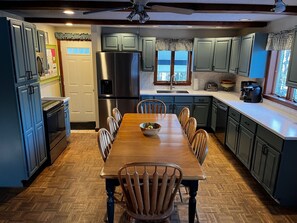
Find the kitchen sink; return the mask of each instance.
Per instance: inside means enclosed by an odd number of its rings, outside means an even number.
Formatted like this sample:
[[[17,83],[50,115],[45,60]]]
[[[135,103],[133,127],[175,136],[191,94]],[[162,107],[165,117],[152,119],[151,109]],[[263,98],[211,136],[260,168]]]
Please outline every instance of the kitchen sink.
[[[174,94],[179,93],[190,93],[186,90],[157,90],[157,93],[170,93]]]

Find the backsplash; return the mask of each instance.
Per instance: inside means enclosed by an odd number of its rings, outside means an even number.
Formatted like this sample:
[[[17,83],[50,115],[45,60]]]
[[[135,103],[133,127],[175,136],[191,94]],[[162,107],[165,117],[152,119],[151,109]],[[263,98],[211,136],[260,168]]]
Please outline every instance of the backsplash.
[[[206,72],[193,72],[192,75],[192,85],[190,86],[179,86],[175,88],[182,89],[193,89],[193,80],[197,78],[198,80],[198,90],[204,90],[205,83],[209,82],[210,81],[217,83],[220,89],[220,81],[226,79],[230,80],[234,80],[236,83],[234,90],[236,92],[240,92],[241,85],[241,81],[256,81],[260,84],[262,85],[263,79],[252,79],[233,74],[228,73]],[[156,87],[153,83],[154,79],[154,75],[153,72],[140,72],[140,89],[143,90],[164,89],[168,89],[169,87],[170,86],[156,85]]]

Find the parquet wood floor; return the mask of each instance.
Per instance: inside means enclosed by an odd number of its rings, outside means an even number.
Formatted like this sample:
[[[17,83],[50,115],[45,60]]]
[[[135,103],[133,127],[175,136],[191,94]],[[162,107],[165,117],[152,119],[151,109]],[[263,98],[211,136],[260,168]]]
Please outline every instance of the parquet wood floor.
[[[68,147],[52,166],[45,168],[29,187],[18,189],[0,189],[0,222],[99,222],[103,222],[106,207],[105,182],[99,178],[99,172],[103,164],[97,146],[96,133],[91,131],[74,131],[72,135]],[[249,222],[253,223],[264,222],[290,223],[297,222],[297,209],[291,209],[279,207],[253,178],[245,168],[229,151],[221,147],[211,134],[209,152],[203,167],[208,180],[200,182],[197,199],[199,212],[200,222],[221,223],[238,223]],[[177,210],[172,218],[172,222],[187,223],[187,205],[177,205]],[[116,205],[115,222],[119,222],[123,211],[122,206]]]

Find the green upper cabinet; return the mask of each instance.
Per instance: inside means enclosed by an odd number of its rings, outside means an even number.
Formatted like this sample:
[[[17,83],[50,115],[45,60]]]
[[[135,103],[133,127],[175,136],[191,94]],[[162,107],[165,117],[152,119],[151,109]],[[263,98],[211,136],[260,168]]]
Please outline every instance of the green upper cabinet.
[[[212,71],[213,62],[214,48],[215,42],[215,38],[196,38],[194,39],[193,54],[193,71]]]
[[[142,70],[145,71],[154,71],[155,65],[155,56],[156,52],[155,48],[156,38],[154,37],[143,37],[142,40]]]
[[[12,50],[13,52],[16,81],[18,83],[33,79],[37,79],[37,71],[35,53],[34,34],[35,34],[33,25],[28,23],[23,22],[18,20],[9,20],[11,32]]]
[[[102,51],[138,51],[138,39],[139,39],[138,35],[131,33],[114,33],[112,34],[103,34],[102,37]]]
[[[262,78],[265,76],[267,57],[267,51],[265,50],[267,39],[267,34],[263,33],[253,33],[242,37],[241,41],[241,45],[239,57],[238,68],[238,72],[237,72],[239,75],[248,77],[253,78]],[[234,63],[232,66],[234,67]],[[230,56],[233,57],[233,55]]]
[[[231,46],[231,38],[194,38],[193,57],[193,71],[211,71],[224,72],[228,72],[229,66],[229,58]]]
[[[230,56],[229,73],[237,74],[238,72],[239,57],[240,53],[241,43],[241,37],[233,37],[232,39],[232,43]]]
[[[297,30],[295,30],[294,34],[294,38],[291,50],[292,53],[291,54],[289,69],[288,74],[287,81],[286,85],[295,88],[297,88],[297,53]]]
[[[229,61],[231,45],[231,38],[216,38],[215,41],[214,53],[213,66],[213,70],[219,72],[228,72],[229,68]]]

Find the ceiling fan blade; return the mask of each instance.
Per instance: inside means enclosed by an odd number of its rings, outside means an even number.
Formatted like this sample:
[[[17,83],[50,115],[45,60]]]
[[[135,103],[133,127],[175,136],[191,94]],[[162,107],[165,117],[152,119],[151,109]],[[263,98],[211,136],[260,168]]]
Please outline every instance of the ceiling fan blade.
[[[172,7],[160,5],[154,5],[150,6],[150,7],[152,11],[161,12],[168,12],[172,13],[183,14],[190,15],[194,13],[195,11],[191,9],[187,9],[175,7]]]
[[[86,15],[100,12],[111,11],[118,11],[130,9],[130,7],[122,7],[118,8],[106,8],[95,10],[94,10],[83,12],[83,15]]]

